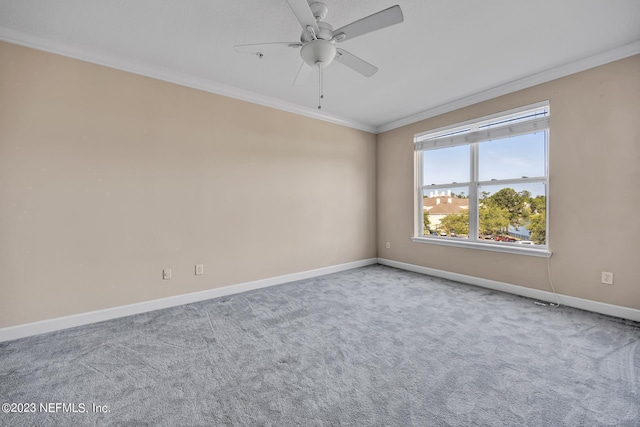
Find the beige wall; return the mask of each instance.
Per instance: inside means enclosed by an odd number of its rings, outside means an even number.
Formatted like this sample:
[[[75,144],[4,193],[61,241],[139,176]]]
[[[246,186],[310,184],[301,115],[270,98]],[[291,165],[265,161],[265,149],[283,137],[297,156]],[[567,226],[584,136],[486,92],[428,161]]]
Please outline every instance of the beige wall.
[[[0,327],[4,327],[213,288],[379,256],[383,258],[545,290],[549,290],[546,259],[415,243],[410,240],[413,230],[413,134],[547,99],[551,102],[550,161],[550,271],[558,293],[640,309],[640,284],[635,266],[640,258],[640,190],[640,55],[374,136],[352,129],[67,58],[0,42]],[[600,285],[601,270],[615,272],[615,286]],[[173,280],[163,281],[160,274],[165,267],[173,268]],[[194,276],[195,263],[205,264],[205,276]]]
[[[0,327],[4,327],[154,299],[376,257],[376,160],[375,135],[304,117],[30,49],[0,42]],[[173,268],[173,280],[162,281],[162,268]],[[205,276],[194,276],[194,264],[204,263]]]
[[[549,241],[553,256],[549,260],[552,280],[558,293],[617,305],[640,309],[640,219],[640,55],[632,57],[416,123],[378,135],[378,257],[544,290],[550,290],[547,274],[547,259],[417,243],[410,241],[413,231],[413,134],[429,130],[548,99],[551,110],[550,144]],[[615,280],[614,287],[600,284],[601,271],[613,271]],[[385,242],[391,242],[391,249],[385,249]]]

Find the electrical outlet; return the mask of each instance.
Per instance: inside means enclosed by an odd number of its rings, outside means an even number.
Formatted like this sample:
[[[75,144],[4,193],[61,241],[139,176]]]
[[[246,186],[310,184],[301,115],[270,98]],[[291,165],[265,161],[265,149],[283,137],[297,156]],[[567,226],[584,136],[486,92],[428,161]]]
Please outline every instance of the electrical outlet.
[[[386,249],[391,249],[391,245],[390,242],[386,242]]]
[[[170,280],[172,277],[172,273],[170,268],[168,269],[163,269],[163,280]]]
[[[196,264],[195,267],[195,275],[203,275],[204,273],[204,268],[203,264]]]
[[[601,278],[601,282],[604,284],[613,285],[613,273],[611,272],[602,272]]]

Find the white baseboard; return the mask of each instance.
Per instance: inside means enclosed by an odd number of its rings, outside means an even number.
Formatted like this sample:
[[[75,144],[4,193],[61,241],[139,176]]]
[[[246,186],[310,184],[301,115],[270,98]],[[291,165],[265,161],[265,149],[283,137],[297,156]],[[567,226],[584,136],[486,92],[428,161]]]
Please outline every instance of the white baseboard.
[[[560,304],[575,308],[621,318],[640,322],[640,310],[559,294],[486,279],[410,264],[381,258],[377,258],[379,264],[428,275],[456,281],[526,297],[538,300],[555,303],[560,302]]]
[[[363,260],[274,277],[197,292],[121,306],[57,318],[4,328],[0,328],[0,342],[12,340],[98,322],[156,310],[220,297],[252,290],[348,270],[378,263],[376,258]]]
[[[564,305],[584,310],[640,322],[640,310],[593,301],[515,285],[411,264],[380,258],[372,258],[358,261],[238,284],[197,292],[105,309],[4,328],[0,328],[0,342],[7,341],[127,316],[220,297],[271,286],[348,270],[378,263],[379,264],[469,284],[548,302],[559,302]]]

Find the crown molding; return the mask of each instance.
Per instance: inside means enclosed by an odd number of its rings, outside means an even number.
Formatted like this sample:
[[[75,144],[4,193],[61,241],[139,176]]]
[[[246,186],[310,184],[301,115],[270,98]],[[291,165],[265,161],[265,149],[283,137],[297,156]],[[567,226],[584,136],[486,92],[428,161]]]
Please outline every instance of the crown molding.
[[[0,40],[10,43],[19,45],[116,69],[195,89],[204,91],[308,117],[372,133],[376,133],[376,127],[368,124],[325,113],[320,111],[231,86],[150,65],[103,53],[86,49],[57,41],[44,37],[26,33],[0,26]]]
[[[378,126],[352,120],[288,102],[212,81],[115,56],[89,50],[52,40],[48,38],[22,32],[0,26],[0,39],[7,42],[72,58],[184,86],[316,119],[376,134],[388,131],[507,94],[635,55],[640,53],[640,40],[578,60],[496,86],[480,92],[445,103],[413,115]]]
[[[537,85],[596,67],[602,65],[629,57],[640,53],[640,40],[575,61],[518,79],[494,87],[435,107],[401,119],[378,126],[375,133],[381,133],[462,108]]]

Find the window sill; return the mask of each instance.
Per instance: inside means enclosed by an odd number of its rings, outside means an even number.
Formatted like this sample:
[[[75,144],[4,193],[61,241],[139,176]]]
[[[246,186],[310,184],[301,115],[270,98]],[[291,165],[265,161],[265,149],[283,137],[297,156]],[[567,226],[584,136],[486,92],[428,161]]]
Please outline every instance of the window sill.
[[[541,257],[547,258],[551,257],[552,252],[547,249],[536,249],[529,247],[519,247],[514,245],[504,244],[483,243],[463,240],[454,238],[442,238],[416,237],[412,237],[411,240],[416,243],[431,244],[458,247],[469,249],[475,249],[514,254]]]

